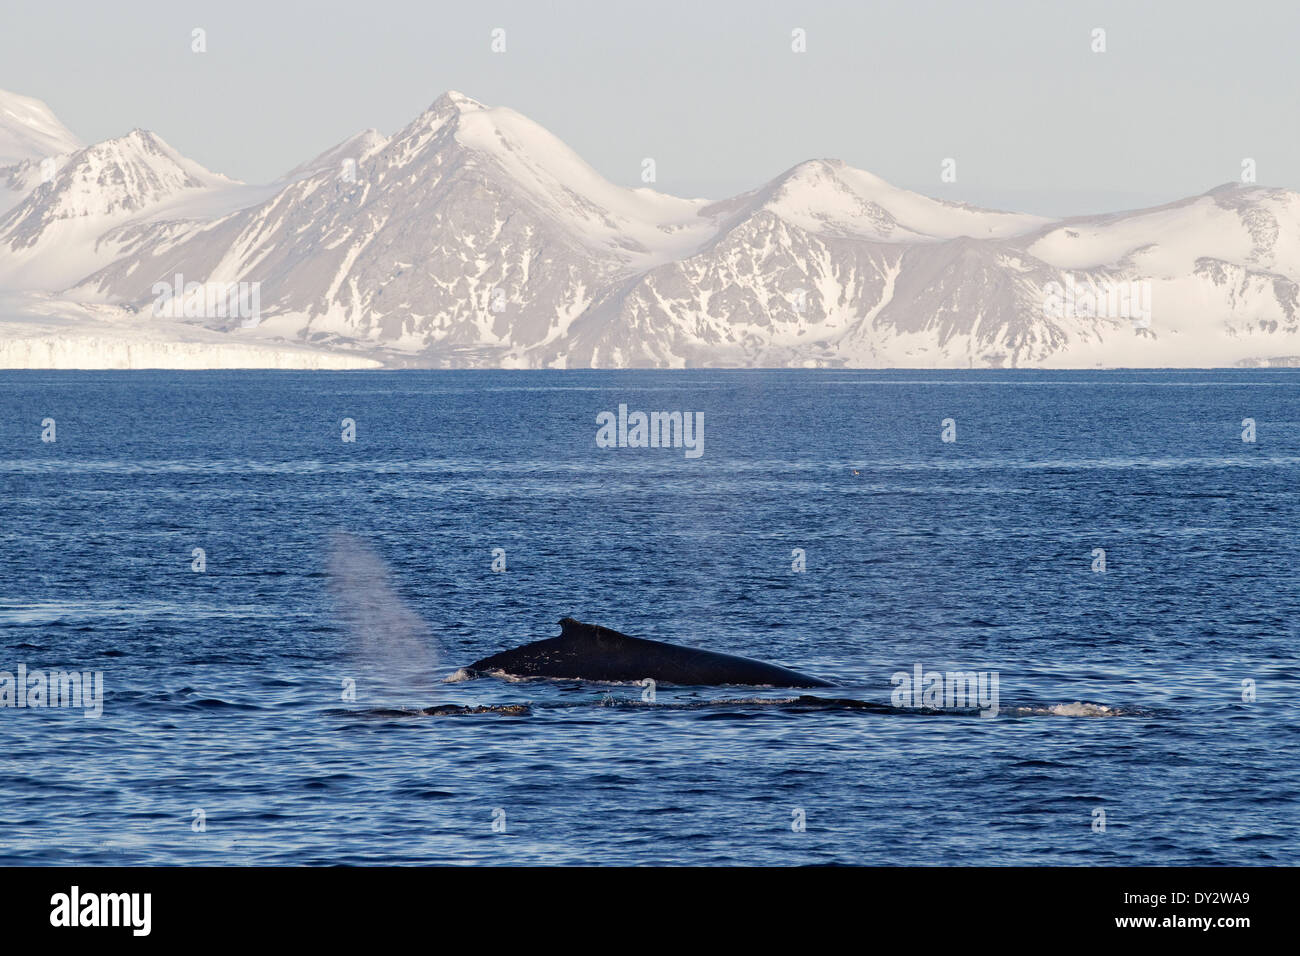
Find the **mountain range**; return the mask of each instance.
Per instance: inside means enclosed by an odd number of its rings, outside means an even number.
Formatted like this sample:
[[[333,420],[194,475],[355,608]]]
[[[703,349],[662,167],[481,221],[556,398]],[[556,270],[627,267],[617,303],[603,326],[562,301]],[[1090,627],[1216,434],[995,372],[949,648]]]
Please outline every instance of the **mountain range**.
[[[365,130],[264,186],[247,185],[209,171],[144,129],[85,147],[37,100],[0,92],[0,367],[376,367],[1162,367],[1300,364],[1300,193],[1237,183],[1155,208],[1059,220],[981,209],[904,190],[835,159],[805,161],[750,192],[724,200],[688,199],[610,183],[552,134],[520,114],[449,91],[393,136]],[[212,307],[211,288],[255,286],[260,309],[252,318]],[[160,287],[191,286],[191,294],[160,308]]]

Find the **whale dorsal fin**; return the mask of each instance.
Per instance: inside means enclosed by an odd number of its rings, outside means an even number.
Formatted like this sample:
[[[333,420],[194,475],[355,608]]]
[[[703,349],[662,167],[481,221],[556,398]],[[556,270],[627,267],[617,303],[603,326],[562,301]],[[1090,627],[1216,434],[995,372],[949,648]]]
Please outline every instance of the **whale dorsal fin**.
[[[561,628],[561,638],[588,640],[629,640],[628,635],[599,625],[593,625],[578,621],[571,617],[565,617],[559,621]]]
[[[580,635],[589,626],[582,623],[571,617],[566,616],[558,622],[561,627],[561,637],[575,637]]]

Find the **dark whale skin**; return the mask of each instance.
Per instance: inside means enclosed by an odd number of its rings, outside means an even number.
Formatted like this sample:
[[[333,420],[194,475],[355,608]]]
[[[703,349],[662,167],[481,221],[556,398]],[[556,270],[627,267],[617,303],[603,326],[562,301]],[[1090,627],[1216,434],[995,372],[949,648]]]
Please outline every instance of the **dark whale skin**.
[[[732,655],[688,648],[652,640],[632,637],[608,628],[583,623],[567,617],[561,620],[561,636],[537,641],[481,659],[464,669],[471,674],[481,676],[502,673],[513,677],[564,679],[603,682],[639,682],[648,678],[660,683],[688,686],[737,685],[787,687],[825,687],[836,686],[830,682],[782,667]]]

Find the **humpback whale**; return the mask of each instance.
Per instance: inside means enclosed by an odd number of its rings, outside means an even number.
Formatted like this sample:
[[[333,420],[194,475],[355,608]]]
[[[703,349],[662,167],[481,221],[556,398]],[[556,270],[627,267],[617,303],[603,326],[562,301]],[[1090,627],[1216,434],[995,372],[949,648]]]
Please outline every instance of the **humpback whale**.
[[[669,643],[633,637],[602,626],[586,624],[567,616],[560,621],[561,636],[540,640],[478,660],[462,670],[469,676],[502,675],[523,678],[546,678],[606,682],[639,682],[649,678],[658,683],[681,685],[736,685],[789,687],[833,687],[833,683],[782,667],[732,655],[678,646]]]

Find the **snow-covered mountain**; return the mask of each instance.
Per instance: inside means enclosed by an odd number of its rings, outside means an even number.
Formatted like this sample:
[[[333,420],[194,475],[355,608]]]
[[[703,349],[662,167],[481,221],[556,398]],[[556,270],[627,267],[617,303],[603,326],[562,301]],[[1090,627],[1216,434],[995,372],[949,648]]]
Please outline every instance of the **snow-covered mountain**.
[[[331,171],[345,177],[355,174],[355,166],[362,158],[367,158],[385,145],[388,139],[374,129],[366,129],[296,167],[279,179],[281,183],[294,182],[318,173]]]
[[[294,368],[363,368],[379,364],[366,356],[340,355],[303,345],[249,335],[239,341],[204,328],[127,307],[80,303],[55,293],[145,244],[179,234],[274,194],[278,187],[251,187],[212,172],[175,151],[154,133],[140,130],[84,148],[41,102],[0,91],[0,161],[14,161],[0,167],[0,368],[261,367]]]
[[[0,215],[18,203],[45,179],[49,178],[68,156],[82,145],[42,101],[0,90]]]
[[[118,229],[125,224],[184,216],[186,210],[243,185],[207,170],[176,152],[155,134],[137,129],[122,137],[95,144],[59,158],[58,169],[31,188],[23,200],[0,217],[0,284],[45,290],[61,289],[120,257],[131,248]]]
[[[368,356],[396,365],[547,367],[816,365],[858,367],[1180,366],[1300,362],[1300,194],[1265,187],[1227,186],[1156,209],[1055,221],[930,199],[832,159],[804,162],[757,189],[719,203],[612,185],[550,133],[516,112],[447,92],[396,135],[361,132],[258,191],[207,172],[143,131],[68,155],[53,181],[40,184],[0,220],[0,286],[61,291],[63,298],[144,316],[156,304],[158,283],[247,284],[261,291],[257,327],[202,309],[187,312],[184,323],[236,341],[293,343]]]
[[[1000,238],[981,238],[999,222],[936,241],[933,227],[924,240],[848,239],[840,222],[801,222],[768,208],[743,221],[704,253],[650,271],[608,304],[604,315],[574,331],[580,358],[606,362],[613,353],[627,364],[670,364],[680,356],[692,363],[713,355],[744,365],[840,365],[856,367],[1119,366],[1211,365],[1282,361],[1299,354],[1297,292],[1300,267],[1300,195],[1283,190],[1224,186],[1204,196],[1158,210],[1045,223],[1018,232],[1009,224]],[[1072,308],[1053,308],[1061,290],[1079,288]],[[689,324],[671,321],[689,314]]]
[[[39,100],[0,90],[0,168],[74,151],[83,144],[60,122],[47,105]]]
[[[154,281],[177,274],[201,282],[259,282],[268,327],[312,341],[368,346],[438,361],[495,364],[516,354],[525,365],[529,354],[563,338],[569,323],[588,308],[594,296],[656,265],[695,250],[715,234],[714,222],[699,213],[706,203],[611,185],[545,130],[513,111],[490,108],[451,92],[375,151],[359,151],[353,176],[345,174],[336,149],[315,173],[293,181],[272,199],[179,238],[164,237],[89,278],[80,292],[140,305],[149,298]]]

